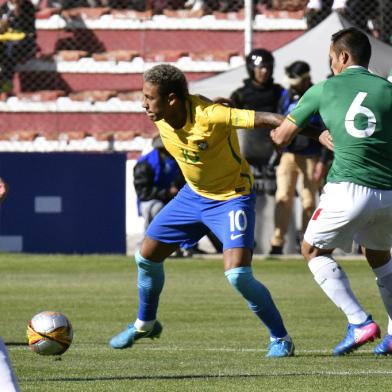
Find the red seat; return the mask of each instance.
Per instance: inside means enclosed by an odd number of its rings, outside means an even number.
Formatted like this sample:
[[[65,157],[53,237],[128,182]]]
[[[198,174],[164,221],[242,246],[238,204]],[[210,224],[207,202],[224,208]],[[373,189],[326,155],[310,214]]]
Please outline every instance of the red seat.
[[[113,90],[93,90],[89,91],[84,91],[76,93],[71,93],[69,96],[70,99],[76,101],[102,102],[107,100],[117,95],[117,91]]]
[[[158,62],[174,62],[178,61],[179,58],[188,55],[188,53],[183,51],[177,50],[158,50],[160,51],[155,51],[147,53],[144,56],[145,61]]]
[[[164,11],[163,9],[163,14],[168,17],[177,18],[199,18],[203,16],[205,11],[201,10],[194,10],[196,11],[190,10],[181,9],[179,10],[175,10],[165,9]]]
[[[117,61],[115,62],[124,61],[132,61],[132,59],[139,56],[140,55],[138,51],[132,50],[113,50],[115,51],[111,51],[100,53],[94,53],[92,56],[95,61]]]
[[[21,92],[17,94],[17,97],[21,100],[40,102],[53,101],[57,100],[57,98],[61,97],[66,95],[64,91],[60,90],[40,90],[42,91],[26,92]]]
[[[93,19],[98,19],[102,16],[110,13],[111,9],[107,7],[95,7],[97,8],[91,7],[93,8],[87,7],[77,7],[75,8],[67,9],[62,12],[62,16],[65,18],[70,18],[70,19],[74,18]]]
[[[194,61],[220,61],[229,62],[231,57],[234,56],[238,55],[238,52],[230,50],[205,50],[207,51],[194,52],[190,53],[190,58]]]
[[[153,15],[152,11],[150,10],[142,11],[144,12],[133,10],[118,10],[114,9],[110,11],[112,12],[111,13],[114,18],[123,19],[127,19],[146,20],[151,19]]]
[[[49,19],[51,16],[59,13],[59,9],[57,8],[47,8],[47,7],[39,10],[35,13],[36,19]]]
[[[55,56],[57,60],[66,61],[77,61],[82,58],[87,56],[90,54],[86,51],[82,50],[61,50],[57,52]]]
[[[120,100],[125,101],[142,101],[144,97],[143,92],[138,90],[139,91],[124,92],[118,93],[117,96]]]

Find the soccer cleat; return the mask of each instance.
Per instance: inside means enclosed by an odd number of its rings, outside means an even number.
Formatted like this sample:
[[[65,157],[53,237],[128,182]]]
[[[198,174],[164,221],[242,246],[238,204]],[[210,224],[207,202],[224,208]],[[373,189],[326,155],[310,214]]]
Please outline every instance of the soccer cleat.
[[[334,356],[339,356],[343,355],[348,354],[370,341],[374,341],[375,338],[380,338],[380,329],[378,325],[373,321],[371,316],[369,315],[366,321],[361,324],[348,324],[347,333],[344,339],[334,348],[333,353]]]
[[[377,355],[392,355],[392,335],[386,334],[382,341],[377,345],[373,352]]]
[[[269,250],[269,255],[282,255],[283,253],[283,247],[281,246],[276,246],[272,245],[270,251]]]
[[[128,325],[128,328],[112,338],[109,343],[112,348],[117,349],[124,349],[132,346],[136,340],[143,338],[151,338],[149,339],[159,338],[161,334],[163,328],[159,321],[156,321],[151,331],[141,331],[136,329],[132,323]]]
[[[294,352],[295,348],[294,344],[291,340],[287,340],[280,338],[276,338],[278,339],[275,339],[270,343],[266,357],[273,358],[277,358],[294,356]]]

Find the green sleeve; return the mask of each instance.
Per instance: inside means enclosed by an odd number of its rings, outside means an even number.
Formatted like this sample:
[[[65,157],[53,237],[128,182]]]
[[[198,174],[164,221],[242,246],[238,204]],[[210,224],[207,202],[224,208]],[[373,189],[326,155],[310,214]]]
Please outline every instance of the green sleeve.
[[[300,128],[304,127],[313,115],[319,112],[320,103],[324,84],[325,81],[313,86],[305,92],[292,112],[288,115],[288,119]]]

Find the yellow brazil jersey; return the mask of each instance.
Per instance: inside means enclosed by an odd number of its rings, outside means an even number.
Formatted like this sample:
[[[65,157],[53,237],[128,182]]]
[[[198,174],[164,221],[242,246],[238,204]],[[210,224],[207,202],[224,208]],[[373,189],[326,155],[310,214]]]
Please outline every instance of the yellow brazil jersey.
[[[230,108],[219,104],[214,104],[198,96],[190,95],[186,103],[187,121],[183,128],[174,130],[164,119],[155,123],[159,130],[164,146],[177,162],[189,186],[198,194],[214,200],[226,200],[250,193],[253,187],[253,178],[247,161],[241,156],[236,128],[254,128],[254,122],[255,112],[251,110],[242,110]]]

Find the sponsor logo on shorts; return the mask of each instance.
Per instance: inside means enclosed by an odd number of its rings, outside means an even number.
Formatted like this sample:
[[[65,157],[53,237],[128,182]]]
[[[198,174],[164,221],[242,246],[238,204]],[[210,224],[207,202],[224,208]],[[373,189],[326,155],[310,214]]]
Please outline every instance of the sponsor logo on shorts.
[[[230,238],[231,240],[235,240],[235,239],[239,238],[245,234],[243,232],[242,234],[238,234],[234,235],[236,234],[231,234]]]

